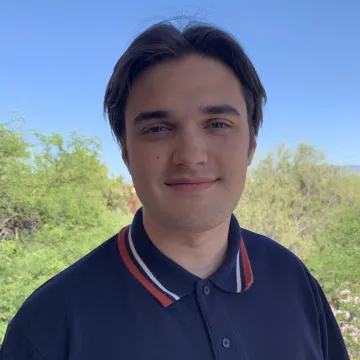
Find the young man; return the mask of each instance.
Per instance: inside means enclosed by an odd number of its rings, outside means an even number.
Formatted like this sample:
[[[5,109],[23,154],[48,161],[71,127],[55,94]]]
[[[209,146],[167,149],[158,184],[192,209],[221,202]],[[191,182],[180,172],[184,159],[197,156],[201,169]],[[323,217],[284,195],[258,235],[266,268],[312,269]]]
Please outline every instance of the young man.
[[[1,360],[73,360],[154,359],[289,360],[348,360],[348,355],[338,326],[322,290],[301,261],[285,248],[270,239],[241,228],[232,214],[242,194],[247,172],[256,148],[256,139],[262,120],[262,109],[266,94],[253,66],[238,43],[223,31],[209,26],[193,25],[181,31],[170,25],[159,23],[138,36],[116,65],[106,91],[105,106],[112,129],[122,147],[122,154],[143,207],[137,212],[131,225],[75,264],[43,285],[26,301],[8,327],[1,355]]]

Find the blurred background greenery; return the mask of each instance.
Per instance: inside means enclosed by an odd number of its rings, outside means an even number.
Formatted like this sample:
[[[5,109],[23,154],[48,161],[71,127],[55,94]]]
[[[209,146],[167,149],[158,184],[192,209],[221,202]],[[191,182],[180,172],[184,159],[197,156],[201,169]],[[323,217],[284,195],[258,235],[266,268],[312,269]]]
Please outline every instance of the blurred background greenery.
[[[131,221],[133,215],[128,202],[134,199],[131,184],[126,184],[123,178],[111,175],[101,159],[101,145],[97,139],[73,133],[66,138],[59,134],[45,135],[27,128],[23,119],[16,117],[12,121],[0,123],[0,344],[4,336],[7,325],[23,302],[37,287],[99,245]],[[285,145],[281,145],[250,169],[245,192],[235,212],[243,227],[269,236],[288,248],[301,258],[323,286],[339,323],[352,358],[358,358],[360,351],[360,174],[353,170],[329,164],[324,154],[305,142],[292,151]]]

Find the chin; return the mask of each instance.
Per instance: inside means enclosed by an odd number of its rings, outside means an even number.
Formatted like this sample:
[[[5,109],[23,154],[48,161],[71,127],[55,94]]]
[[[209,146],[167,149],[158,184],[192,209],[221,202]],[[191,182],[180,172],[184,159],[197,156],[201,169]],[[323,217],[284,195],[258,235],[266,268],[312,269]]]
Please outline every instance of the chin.
[[[176,208],[170,209],[162,217],[162,221],[166,227],[183,231],[190,232],[203,232],[208,231],[217,227],[228,220],[230,218],[232,211],[223,211],[224,209],[215,208],[217,209],[210,211],[208,206],[207,209],[196,209],[193,208],[183,209]]]

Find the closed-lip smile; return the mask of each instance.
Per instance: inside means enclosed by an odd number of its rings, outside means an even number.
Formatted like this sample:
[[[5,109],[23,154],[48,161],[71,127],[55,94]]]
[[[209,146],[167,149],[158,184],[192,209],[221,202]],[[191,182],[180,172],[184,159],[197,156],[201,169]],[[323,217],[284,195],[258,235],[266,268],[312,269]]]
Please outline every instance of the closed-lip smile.
[[[190,178],[177,178],[171,179],[165,182],[165,184],[171,188],[178,190],[196,191],[203,190],[207,189],[211,187],[216,183],[218,179],[217,178],[201,177],[192,177]]]

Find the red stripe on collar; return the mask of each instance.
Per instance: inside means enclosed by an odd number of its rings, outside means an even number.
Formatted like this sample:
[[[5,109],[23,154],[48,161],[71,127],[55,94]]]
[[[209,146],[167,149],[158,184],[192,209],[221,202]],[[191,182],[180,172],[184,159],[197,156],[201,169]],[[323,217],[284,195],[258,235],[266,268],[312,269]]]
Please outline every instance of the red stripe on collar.
[[[250,288],[254,281],[253,274],[249,257],[248,256],[247,251],[242,237],[241,239],[241,244],[240,242],[242,260],[243,266],[244,275],[245,283],[244,290],[246,290]]]
[[[127,249],[125,245],[125,233],[128,227],[124,227],[118,234],[118,247],[121,256],[126,266],[131,273],[150,293],[165,307],[170,306],[173,302],[172,300],[161,292],[155,287],[154,287],[152,283],[146,279],[136,267],[128,253]]]

